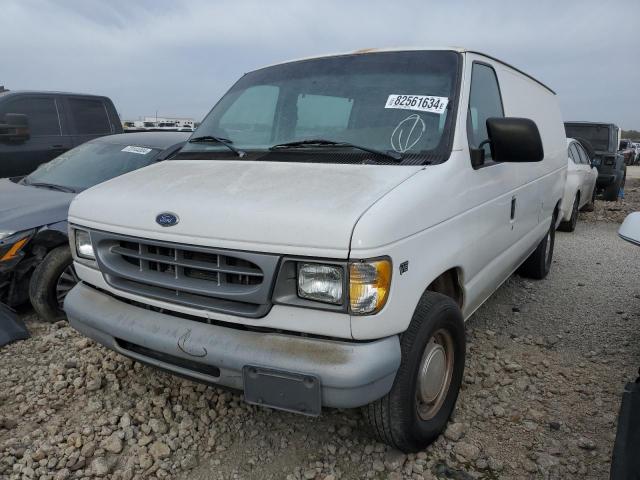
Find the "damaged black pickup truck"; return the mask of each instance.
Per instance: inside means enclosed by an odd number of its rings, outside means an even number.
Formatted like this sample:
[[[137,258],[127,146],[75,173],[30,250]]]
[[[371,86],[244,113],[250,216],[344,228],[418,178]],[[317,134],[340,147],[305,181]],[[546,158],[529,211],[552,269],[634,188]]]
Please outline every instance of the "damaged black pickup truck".
[[[42,165],[28,176],[0,179],[0,302],[13,307],[30,301],[41,318],[52,322],[64,318],[62,303],[68,291],[77,283],[69,247],[67,218],[69,206],[76,194],[99,183],[170,157],[177,152],[189,137],[189,133],[167,132],[110,135],[92,140],[77,147]]]

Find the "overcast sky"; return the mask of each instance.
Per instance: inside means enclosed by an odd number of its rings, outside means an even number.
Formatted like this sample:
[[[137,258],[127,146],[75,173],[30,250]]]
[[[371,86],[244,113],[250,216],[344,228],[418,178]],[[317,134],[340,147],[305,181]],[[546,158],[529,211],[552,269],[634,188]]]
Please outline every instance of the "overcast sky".
[[[74,91],[110,95],[124,120],[146,115],[189,116],[200,119],[241,74],[261,66],[293,58],[373,47],[396,46],[461,46],[483,51],[518,67],[547,84],[557,92],[565,120],[612,121],[627,129],[640,127],[640,0],[471,1],[329,0],[235,0],[231,1],[127,0],[2,0],[0,7],[0,83],[10,89],[39,89]]]

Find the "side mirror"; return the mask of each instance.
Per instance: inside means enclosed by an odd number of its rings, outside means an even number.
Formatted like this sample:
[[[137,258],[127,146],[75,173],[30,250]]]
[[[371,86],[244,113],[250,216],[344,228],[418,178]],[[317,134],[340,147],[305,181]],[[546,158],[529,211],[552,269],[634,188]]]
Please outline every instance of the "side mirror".
[[[21,114],[7,113],[5,115],[4,122],[0,122],[0,140],[5,142],[20,143],[29,140],[30,136],[30,132],[29,123],[27,115]]]
[[[627,241],[636,245],[640,246],[640,212],[634,212],[627,216],[619,229],[618,234],[621,238]]]
[[[531,119],[510,117],[508,118],[487,118],[486,123],[489,143],[493,160],[496,162],[539,162],[543,160],[544,156],[543,145],[537,125]]]

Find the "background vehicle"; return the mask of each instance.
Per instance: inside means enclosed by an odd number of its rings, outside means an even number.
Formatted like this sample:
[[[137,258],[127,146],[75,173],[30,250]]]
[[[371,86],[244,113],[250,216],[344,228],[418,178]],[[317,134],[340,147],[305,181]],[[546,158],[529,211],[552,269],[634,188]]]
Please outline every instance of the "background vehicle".
[[[26,302],[28,294],[34,307],[41,317],[49,321],[54,321],[62,317],[61,305],[66,293],[77,282],[68,245],[67,213],[69,205],[77,193],[96,184],[169,157],[179,149],[189,135],[181,133],[140,133],[115,135],[92,140],[77,147],[41,166],[31,174],[21,179],[0,179],[0,301],[14,306]]]
[[[91,139],[112,134],[122,133],[123,129],[112,101],[107,97],[81,94],[39,91],[0,91],[0,178],[24,175],[33,171],[37,166],[54,158],[66,151]]]
[[[575,230],[579,210],[584,209],[592,209],[595,198],[595,189],[598,172],[597,168],[591,165],[591,160],[587,151],[579,141],[574,139],[567,138],[568,158],[567,181],[565,185],[564,193],[561,210],[562,210],[561,221],[559,228],[562,230],[571,232]]]
[[[604,200],[611,201],[617,201],[620,189],[624,188],[626,177],[626,167],[623,155],[618,152],[618,145],[619,128],[613,124],[593,122],[565,122],[566,137],[584,139],[589,142],[595,151],[595,156],[592,162],[593,166],[597,167],[599,173],[596,185],[597,191],[602,191]]]
[[[331,56],[283,63],[246,74],[223,96],[174,160],[149,167],[82,193],[69,209],[70,239],[80,283],[67,296],[64,308],[73,327],[108,347],[147,363],[210,383],[243,389],[246,402],[317,416],[323,407],[363,407],[377,438],[405,451],[416,451],[437,438],[453,410],[463,376],[465,352],[464,321],[517,269],[527,277],[543,279],[551,267],[556,229],[567,169],[566,139],[555,93],[537,80],[489,56],[461,49],[380,51]]]
[[[619,152],[623,155],[624,159],[626,165],[633,165],[635,161],[636,153],[635,147],[631,141],[626,139],[622,139],[619,144]]]

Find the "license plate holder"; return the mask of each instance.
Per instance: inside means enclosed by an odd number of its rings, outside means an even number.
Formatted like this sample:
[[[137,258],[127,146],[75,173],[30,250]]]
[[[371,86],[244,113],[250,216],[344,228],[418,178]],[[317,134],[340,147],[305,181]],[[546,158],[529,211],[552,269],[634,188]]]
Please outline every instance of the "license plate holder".
[[[318,416],[321,412],[321,385],[319,377],[314,375],[283,371],[251,365],[243,366],[244,397],[246,402],[251,404],[270,407],[276,409],[312,416]]]

